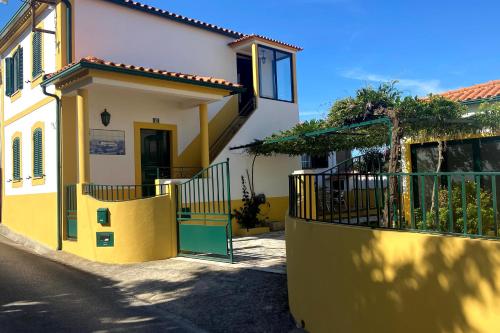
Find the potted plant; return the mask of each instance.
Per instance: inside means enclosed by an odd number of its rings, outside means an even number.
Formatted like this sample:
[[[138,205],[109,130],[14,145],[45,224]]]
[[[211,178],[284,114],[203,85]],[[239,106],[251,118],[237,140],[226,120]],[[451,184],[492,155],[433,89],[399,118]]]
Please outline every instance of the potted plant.
[[[264,194],[255,195],[254,190],[248,191],[244,176],[241,176],[242,186],[242,198],[243,206],[234,210],[233,216],[239,224],[241,228],[238,232],[238,235],[243,236],[255,235],[271,231],[268,227],[264,227],[263,222],[259,217],[260,211],[260,207],[266,200]]]

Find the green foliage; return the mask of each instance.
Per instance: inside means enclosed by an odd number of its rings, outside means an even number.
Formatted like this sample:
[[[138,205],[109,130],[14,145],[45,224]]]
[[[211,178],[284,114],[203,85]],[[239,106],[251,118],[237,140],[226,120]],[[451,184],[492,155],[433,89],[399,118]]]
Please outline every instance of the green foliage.
[[[415,209],[415,218],[417,229],[433,230],[443,232],[449,232],[448,189],[443,187],[438,192],[438,222],[436,225],[436,214],[435,210],[426,210],[426,224],[423,223],[422,209]],[[466,209],[467,225],[467,234],[478,234],[478,207],[476,199],[476,183],[472,181],[465,181],[465,188]],[[484,190],[480,190],[480,203],[482,226],[482,235],[495,235],[494,212],[491,197],[491,192]],[[452,182],[452,188],[451,201],[453,221],[452,231],[456,233],[464,233],[464,225],[462,201],[462,188],[461,183]]]
[[[334,103],[325,119],[307,121],[297,125],[287,131],[282,131],[264,139],[264,144],[258,144],[248,148],[249,153],[265,155],[277,154],[298,155],[304,154],[319,155],[333,151],[359,149],[365,149],[384,146],[388,140],[388,130],[386,125],[375,125],[358,129],[340,130],[334,133],[312,137],[304,137],[304,133],[330,128],[336,128],[389,116],[392,112],[399,119],[403,138],[429,139],[435,138],[437,134],[444,136],[474,133],[485,129],[494,130],[500,129],[500,103],[492,104],[483,107],[475,115],[468,115],[466,106],[437,95],[430,95],[424,98],[403,95],[395,86],[395,82],[382,84],[377,89],[370,86],[358,90],[354,97],[348,97],[338,100]],[[266,143],[266,141],[293,136],[294,140],[276,143]]]
[[[260,212],[260,204],[261,204],[255,195],[250,195],[247,189],[245,179],[242,175],[241,179],[242,181],[243,207],[234,210],[233,216],[237,221],[241,227],[248,229],[254,228],[259,225],[263,222],[259,220],[258,216]]]

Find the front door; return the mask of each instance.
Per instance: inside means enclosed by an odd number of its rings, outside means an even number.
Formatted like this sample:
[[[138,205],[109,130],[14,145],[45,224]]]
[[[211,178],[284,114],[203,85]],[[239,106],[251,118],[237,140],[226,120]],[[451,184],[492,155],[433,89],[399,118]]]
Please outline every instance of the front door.
[[[150,196],[155,194],[155,189],[153,185],[155,184],[155,179],[169,179],[171,174],[170,163],[171,157],[170,136],[170,132],[165,130],[145,129],[140,129],[141,141],[141,165],[142,175],[143,195]]]

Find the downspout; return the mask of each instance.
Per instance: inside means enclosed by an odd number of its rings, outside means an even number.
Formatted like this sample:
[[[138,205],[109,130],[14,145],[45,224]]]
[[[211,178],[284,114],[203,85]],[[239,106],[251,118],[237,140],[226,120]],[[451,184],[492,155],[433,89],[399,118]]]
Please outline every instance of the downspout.
[[[70,64],[72,61],[72,46],[73,48],[72,39],[72,5],[70,1],[68,0],[60,0],[65,4],[66,8],[66,29],[67,34],[66,38],[67,46],[67,64]]]
[[[47,92],[47,88],[44,84],[42,87],[43,92],[46,96],[53,97],[56,101],[56,123],[57,133],[56,137],[57,145],[57,250],[62,250],[62,216],[61,212],[62,206],[62,193],[61,189],[62,185],[62,180],[61,175],[62,175],[61,152],[61,131],[60,124],[61,102],[60,97],[54,94]]]
[[[57,132],[56,136],[57,150],[57,220],[57,250],[62,250],[62,173],[61,144],[61,98],[55,94],[47,92],[47,86],[42,84],[42,90],[45,95],[54,98],[56,101],[56,124]],[[61,0],[66,6],[66,35],[67,51],[66,49],[67,64],[72,63],[72,6],[70,0]]]

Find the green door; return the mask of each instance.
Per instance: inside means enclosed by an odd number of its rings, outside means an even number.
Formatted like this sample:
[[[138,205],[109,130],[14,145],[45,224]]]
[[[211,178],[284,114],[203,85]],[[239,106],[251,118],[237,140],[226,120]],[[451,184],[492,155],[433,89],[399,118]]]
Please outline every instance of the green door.
[[[155,195],[155,189],[153,185],[155,184],[155,179],[166,179],[170,178],[171,172],[170,166],[171,156],[171,149],[170,144],[171,140],[169,131],[150,129],[140,129],[141,141],[141,164],[143,192],[143,196],[147,197]]]

